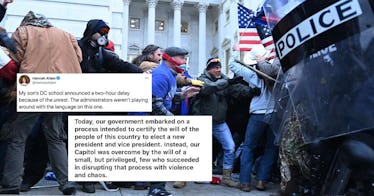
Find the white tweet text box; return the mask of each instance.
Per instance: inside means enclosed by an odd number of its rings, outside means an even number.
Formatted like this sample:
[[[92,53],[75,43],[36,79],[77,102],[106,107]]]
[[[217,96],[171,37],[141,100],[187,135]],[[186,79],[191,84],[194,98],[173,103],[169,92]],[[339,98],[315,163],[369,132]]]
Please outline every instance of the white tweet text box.
[[[68,136],[69,142],[69,170],[68,175],[69,181],[211,181],[212,175],[212,116],[74,116],[69,116],[68,122],[69,132]]]
[[[151,99],[152,79],[151,74],[17,74],[17,112],[131,112],[142,111],[147,112],[151,111]],[[22,79],[25,77],[29,79]]]

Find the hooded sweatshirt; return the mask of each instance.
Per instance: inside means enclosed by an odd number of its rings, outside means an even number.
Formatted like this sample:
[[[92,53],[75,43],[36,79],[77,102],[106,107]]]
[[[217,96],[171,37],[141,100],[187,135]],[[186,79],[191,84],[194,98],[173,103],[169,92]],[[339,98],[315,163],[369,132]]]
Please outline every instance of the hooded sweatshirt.
[[[274,112],[275,102],[274,97],[272,93],[272,88],[271,90],[269,86],[265,85],[265,82],[260,77],[259,78],[255,72],[243,66],[236,62],[235,63],[235,59],[238,59],[239,55],[238,51],[234,51],[231,56],[229,66],[231,71],[235,74],[243,77],[243,79],[253,87],[257,87],[261,89],[261,94],[258,96],[253,97],[250,104],[250,113],[261,114],[270,113]],[[279,70],[279,67],[275,67],[273,68]],[[277,72],[275,71],[268,71],[271,72]]]
[[[88,21],[85,31],[84,31],[82,39],[78,41],[80,47],[82,51],[83,57],[81,64],[82,71],[86,73],[106,73],[110,72],[117,73],[141,73],[144,71],[135,65],[122,60],[118,55],[111,51],[95,44],[95,41],[91,40],[92,35],[98,32],[100,28],[107,26],[104,21],[96,19],[92,20]]]

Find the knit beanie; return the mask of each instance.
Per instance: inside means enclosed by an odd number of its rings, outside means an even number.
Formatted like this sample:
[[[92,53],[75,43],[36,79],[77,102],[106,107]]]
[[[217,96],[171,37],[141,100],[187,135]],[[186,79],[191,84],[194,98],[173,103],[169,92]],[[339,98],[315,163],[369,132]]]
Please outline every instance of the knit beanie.
[[[221,67],[221,63],[219,58],[210,58],[207,62],[206,66],[206,70],[210,70],[211,69],[219,66],[220,67]]]

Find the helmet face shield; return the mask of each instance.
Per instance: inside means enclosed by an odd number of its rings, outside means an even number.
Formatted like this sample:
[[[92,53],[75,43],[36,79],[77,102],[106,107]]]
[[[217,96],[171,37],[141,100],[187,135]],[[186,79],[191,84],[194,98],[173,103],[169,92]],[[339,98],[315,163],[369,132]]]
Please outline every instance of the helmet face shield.
[[[268,0],[274,3],[272,9],[277,8],[272,16],[281,17],[273,27],[272,33],[274,41],[284,74],[279,78],[282,82],[275,86],[274,92],[277,100],[276,109],[277,113],[272,124],[274,130],[280,131],[291,128],[299,130],[302,134],[305,143],[309,143],[329,138],[336,137],[361,131],[374,129],[374,37],[372,33],[374,29],[374,18],[372,1],[366,0],[338,1],[335,0],[315,1],[310,0],[302,2],[290,10],[278,8],[275,0]],[[283,8],[288,8],[287,4],[283,4]],[[277,137],[282,134],[278,132]]]
[[[300,4],[304,2],[306,0],[266,0],[263,5],[263,7],[267,20],[268,24],[269,24],[271,29],[286,15],[296,7]]]
[[[265,2],[264,9],[268,10],[266,17],[272,29],[272,33],[278,57],[280,58],[284,70],[288,69],[312,54],[331,45],[368,29],[373,26],[373,4],[368,0],[336,1],[337,0],[315,1],[291,1],[284,4],[271,0]],[[289,2],[296,2],[297,6]],[[277,5],[281,5],[278,9]],[[284,3],[286,1],[280,1]],[[289,10],[284,10],[286,8]]]

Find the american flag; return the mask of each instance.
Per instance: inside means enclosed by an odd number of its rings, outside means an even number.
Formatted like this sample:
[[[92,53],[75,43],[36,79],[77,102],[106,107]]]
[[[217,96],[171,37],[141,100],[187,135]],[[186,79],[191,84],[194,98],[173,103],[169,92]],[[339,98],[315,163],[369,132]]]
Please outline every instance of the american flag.
[[[255,22],[258,33],[261,40],[261,42],[265,48],[265,49],[270,51],[270,53],[268,57],[268,60],[271,60],[275,58],[276,56],[275,46],[274,43],[271,33],[271,31],[266,20],[263,9],[256,14],[256,18]]]
[[[238,14],[239,34],[239,45],[240,51],[250,51],[254,45],[261,44],[261,41],[258,33],[257,30],[254,19],[254,12],[238,3]]]
[[[253,45],[262,44],[266,49],[271,51],[268,57],[268,60],[274,59],[276,57],[275,46],[271,34],[271,32],[266,22],[263,9],[260,9],[256,14],[251,10],[238,3],[238,11],[239,33],[239,45],[240,51],[249,51],[252,49]]]

